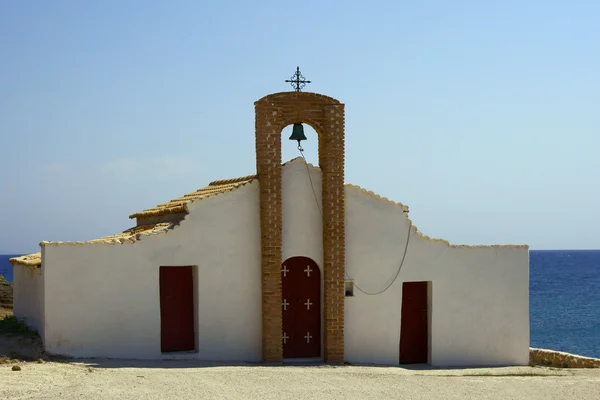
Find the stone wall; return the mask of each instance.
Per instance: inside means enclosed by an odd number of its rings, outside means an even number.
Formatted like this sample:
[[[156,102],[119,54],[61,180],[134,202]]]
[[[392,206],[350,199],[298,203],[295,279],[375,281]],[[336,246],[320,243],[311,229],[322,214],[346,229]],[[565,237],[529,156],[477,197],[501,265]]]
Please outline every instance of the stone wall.
[[[545,349],[530,348],[530,364],[544,366],[562,368],[600,368],[600,359],[593,358],[575,355],[569,353]]]

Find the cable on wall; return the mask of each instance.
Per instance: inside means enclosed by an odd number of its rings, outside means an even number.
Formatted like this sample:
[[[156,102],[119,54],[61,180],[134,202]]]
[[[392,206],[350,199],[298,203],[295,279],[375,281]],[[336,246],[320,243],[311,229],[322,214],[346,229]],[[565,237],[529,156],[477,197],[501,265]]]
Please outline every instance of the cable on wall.
[[[402,259],[398,268],[391,283],[382,290],[378,292],[368,292],[362,289],[348,274],[344,267],[345,274],[348,279],[352,281],[354,286],[361,292],[366,295],[372,296],[381,294],[388,290],[394,283],[398,277],[405,260],[410,240],[410,236],[412,228],[412,222],[409,221],[409,224],[406,242]],[[298,149],[301,156],[305,162],[310,183],[313,194],[317,208],[322,219],[323,217],[321,207],[318,200],[312,179],[308,163],[303,153],[303,149],[299,144]]]
[[[409,225],[405,247],[401,262],[395,275],[391,283],[384,289],[378,292],[373,293],[367,292],[359,287],[355,282],[354,285],[359,291],[366,295],[378,295],[383,293],[389,289],[394,283],[398,277],[405,260],[409,244],[410,236],[412,225],[410,222]],[[347,278],[351,280],[353,279],[346,273]]]

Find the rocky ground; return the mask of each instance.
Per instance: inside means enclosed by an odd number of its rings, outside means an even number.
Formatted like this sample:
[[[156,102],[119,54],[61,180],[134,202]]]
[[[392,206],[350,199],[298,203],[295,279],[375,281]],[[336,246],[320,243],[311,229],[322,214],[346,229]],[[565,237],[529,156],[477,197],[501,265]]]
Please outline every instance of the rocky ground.
[[[13,295],[12,284],[4,280],[4,279],[0,274],[0,319],[7,315],[12,315],[13,303]]]
[[[13,307],[12,284],[0,278],[0,364],[17,364],[23,361],[36,361],[47,357],[43,354],[41,342],[37,334],[30,331],[13,317]]]

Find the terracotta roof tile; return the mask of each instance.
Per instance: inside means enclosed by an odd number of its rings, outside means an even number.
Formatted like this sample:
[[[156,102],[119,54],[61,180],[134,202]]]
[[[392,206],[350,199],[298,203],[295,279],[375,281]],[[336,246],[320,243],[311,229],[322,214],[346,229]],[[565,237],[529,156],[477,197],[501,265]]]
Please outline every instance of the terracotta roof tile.
[[[209,183],[209,185],[194,192],[189,193],[165,203],[160,204],[154,207],[133,214],[128,217],[132,219],[142,217],[154,217],[172,214],[177,214],[186,212],[185,205],[186,204],[194,200],[201,199],[228,191],[248,183],[256,178],[256,175],[249,175],[244,177],[222,180],[217,180]]]
[[[99,243],[114,243],[128,241],[133,241],[137,239],[140,235],[143,236],[161,232],[171,228],[174,225],[170,223],[158,223],[160,224],[138,226],[134,227],[120,233],[91,240],[82,243],[96,244]]]
[[[153,217],[186,212],[186,204],[192,201],[209,197],[235,189],[257,179],[257,175],[249,175],[243,177],[212,181],[205,187],[149,209],[130,215],[128,218]],[[127,230],[121,233],[83,242],[78,242],[73,244],[86,244],[107,243],[112,244],[130,242],[134,242],[141,236],[164,232],[174,227],[173,223],[158,223],[160,224],[138,226]],[[40,253],[26,255],[9,259],[12,264],[18,264],[30,266],[40,266],[42,261]],[[444,240],[431,238],[423,234],[413,225],[412,229],[420,236],[431,241],[444,243],[450,247],[462,248],[483,247],[522,247],[526,248],[529,246],[523,245],[466,246],[452,245]],[[355,185],[345,184],[346,188],[357,190],[400,207],[404,212],[408,214],[408,206],[390,200]],[[301,159],[299,157],[282,164],[284,165]],[[314,168],[318,168],[310,164],[308,165]],[[59,242],[56,244],[69,244]]]
[[[15,264],[23,265],[28,266],[40,266],[41,264],[41,252],[37,252],[32,254],[20,256],[21,257],[16,257],[9,259],[9,262],[14,265]]]
[[[174,224],[170,223],[158,223],[160,224],[151,225],[137,226],[124,231],[120,233],[99,238],[83,242],[57,242],[61,244],[71,244],[75,243],[80,244],[112,244],[136,241],[140,236],[144,236],[162,232],[172,228]],[[42,262],[41,252],[31,254],[9,259],[9,263],[29,266],[40,266]],[[45,244],[54,242],[42,242]]]

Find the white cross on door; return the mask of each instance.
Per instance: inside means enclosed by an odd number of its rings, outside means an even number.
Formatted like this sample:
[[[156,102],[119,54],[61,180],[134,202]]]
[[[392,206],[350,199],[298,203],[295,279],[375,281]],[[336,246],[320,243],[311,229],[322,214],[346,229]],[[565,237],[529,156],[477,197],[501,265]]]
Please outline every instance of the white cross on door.
[[[310,277],[310,272],[312,272],[312,270],[309,265],[308,265],[304,271],[305,272],[306,272],[308,277]]]
[[[284,265],[282,269],[283,275],[283,277],[286,277],[287,273],[288,271],[289,273],[289,271],[285,265]]]
[[[283,310],[286,311],[287,311],[287,306],[291,304],[290,303],[289,304],[285,298],[283,302],[282,301]]]
[[[305,338],[307,343],[310,343],[310,340],[312,337],[308,331],[307,334],[303,337]]]
[[[309,300],[311,299],[307,299],[307,300],[304,304],[307,308],[307,310],[310,310],[310,307],[313,303]]]
[[[282,337],[283,341],[283,344],[286,344],[287,343],[287,339],[289,339],[289,338],[285,332],[284,333]]]

